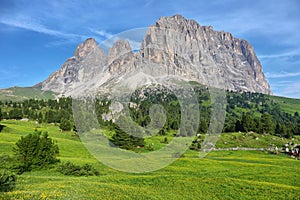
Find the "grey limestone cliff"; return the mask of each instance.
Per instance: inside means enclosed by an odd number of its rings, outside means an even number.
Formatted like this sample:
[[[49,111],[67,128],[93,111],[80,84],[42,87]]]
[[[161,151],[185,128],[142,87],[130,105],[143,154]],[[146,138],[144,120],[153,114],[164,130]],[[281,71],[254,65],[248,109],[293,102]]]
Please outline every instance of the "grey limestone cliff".
[[[155,25],[150,26],[141,44],[141,49],[137,52],[133,53],[128,41],[122,39],[117,41],[109,50],[107,54],[97,46],[97,42],[93,39],[88,39],[77,47],[73,57],[68,59],[59,70],[55,72],[46,80],[42,84],[43,90],[50,90],[62,94],[72,94],[71,90],[76,90],[77,93],[88,88],[103,88],[108,87],[112,83],[127,78],[133,73],[136,79],[127,79],[135,82],[140,79],[151,79],[157,77],[177,77],[181,79],[197,81],[203,84],[234,91],[247,91],[271,94],[270,87],[263,73],[261,64],[257,57],[251,44],[242,39],[234,38],[231,33],[220,31],[216,31],[210,26],[200,26],[196,21],[186,19],[180,15],[175,15],[171,17],[162,17],[157,21]]]

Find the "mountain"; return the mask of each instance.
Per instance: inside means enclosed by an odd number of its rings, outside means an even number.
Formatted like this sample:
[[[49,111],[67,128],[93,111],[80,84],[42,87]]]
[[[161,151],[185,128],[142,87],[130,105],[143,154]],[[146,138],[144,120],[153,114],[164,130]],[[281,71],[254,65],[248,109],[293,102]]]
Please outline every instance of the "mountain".
[[[66,60],[59,70],[55,72],[47,79],[40,84],[43,91],[51,91],[63,95],[73,95],[84,94],[88,91],[107,91],[117,84],[126,85],[130,87],[154,83],[158,83],[172,79],[196,81],[202,84],[234,91],[247,91],[268,94],[272,94],[268,83],[262,71],[262,67],[250,43],[242,39],[234,38],[231,33],[220,31],[216,31],[210,26],[200,26],[196,21],[186,19],[180,15],[176,15],[169,17],[161,17],[155,24],[150,26],[143,40],[139,51],[133,52],[129,42],[125,39],[119,39],[110,47],[107,53],[102,49],[100,49],[95,39],[90,38],[78,46],[73,57]]]

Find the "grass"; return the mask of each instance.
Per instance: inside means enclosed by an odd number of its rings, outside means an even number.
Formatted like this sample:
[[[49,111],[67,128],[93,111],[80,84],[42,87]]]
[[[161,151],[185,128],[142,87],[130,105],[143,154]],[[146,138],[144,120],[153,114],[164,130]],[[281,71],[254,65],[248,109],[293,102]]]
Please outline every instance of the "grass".
[[[289,139],[267,134],[259,134],[251,132],[247,133],[243,133],[239,132],[240,133],[222,133],[220,137],[216,144],[216,148],[227,148],[238,147],[259,148],[268,148],[272,146],[274,147],[276,146],[279,148],[283,147],[287,143],[291,142],[295,144],[300,144],[300,137],[298,136],[294,136],[294,138]]]
[[[281,108],[285,111],[291,114],[294,114],[296,111],[300,113],[300,99],[295,99],[283,97],[275,96],[269,96],[270,99],[273,100],[280,105]]]
[[[28,99],[54,99],[55,97],[54,93],[50,91],[42,91],[40,87],[13,87],[9,88],[0,90],[0,100],[3,101],[20,101]]]
[[[27,172],[18,177],[18,184],[14,191],[0,194],[0,199],[298,199],[300,195],[300,177],[299,172],[300,162],[283,155],[274,155],[267,152],[249,151],[225,151],[211,152],[203,159],[198,159],[198,153],[194,151],[187,151],[184,157],[177,160],[167,167],[150,173],[134,174],[116,171],[101,164],[87,151],[78,138],[71,132],[60,132],[58,127],[52,124],[45,124],[39,125],[34,122],[25,122],[9,120],[1,122],[5,127],[0,134],[0,154],[11,154],[15,142],[22,136],[32,132],[36,129],[48,132],[50,137],[57,141],[60,149],[60,160],[65,161],[69,160],[77,164],[91,163],[94,167],[100,171],[100,176],[84,177],[65,176],[55,171],[55,169]],[[156,144],[163,138],[154,138],[148,141]],[[233,136],[228,134],[221,137],[224,142],[227,137]],[[237,138],[241,136],[238,132],[234,134]]]

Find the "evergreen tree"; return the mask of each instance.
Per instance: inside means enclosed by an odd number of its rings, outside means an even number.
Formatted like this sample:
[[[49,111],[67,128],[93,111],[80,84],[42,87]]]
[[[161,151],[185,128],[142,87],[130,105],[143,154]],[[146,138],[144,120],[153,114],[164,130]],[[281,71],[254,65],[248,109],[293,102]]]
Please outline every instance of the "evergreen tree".
[[[255,129],[253,130],[254,132],[262,134],[263,133],[263,129],[261,119],[258,117],[257,116],[254,120],[255,125]]]
[[[286,125],[278,123],[277,122],[275,129],[275,133],[277,136],[289,138],[293,135],[289,129],[288,131],[288,127],[287,129]]]
[[[243,127],[241,121],[239,120],[237,120],[235,126],[235,130],[236,132],[243,131]]]
[[[241,124],[242,131],[244,132],[253,131],[255,127],[254,121],[253,120],[251,116],[249,115],[251,114],[246,113],[248,114],[243,113]]]
[[[208,125],[206,119],[205,118],[201,118],[200,123],[198,128],[198,132],[201,133],[207,133],[208,129]]]
[[[8,119],[9,118],[7,114],[7,112],[2,112],[2,119]]]
[[[47,123],[51,123],[54,122],[54,116],[52,115],[54,115],[52,111],[51,110],[47,112],[46,112],[45,116],[45,120]]]
[[[15,108],[9,111],[9,118],[12,119],[22,119],[22,110],[18,108]]]
[[[143,138],[135,137],[124,132],[119,126],[115,126],[115,133],[112,137],[111,142],[116,146],[123,149],[131,150],[137,147],[138,146],[142,147],[145,145],[144,140]]]
[[[70,115],[66,110],[62,109],[61,111],[60,109],[60,119],[64,119],[62,118],[67,119],[69,120],[70,119]]]
[[[66,131],[70,131],[72,127],[72,126],[69,120],[64,118],[61,120],[60,126],[59,126],[61,130]]]
[[[268,133],[270,134],[274,133],[274,129],[275,129],[272,117],[269,113],[265,113],[261,116],[262,128],[264,133]]]
[[[41,112],[39,113],[37,119],[38,117],[38,122],[40,125],[43,121],[43,114]]]
[[[47,133],[41,134],[41,132],[35,132],[24,137],[22,136],[18,141],[16,144],[16,148],[14,150],[19,162],[19,173],[21,173],[25,171],[30,171],[31,169],[43,167],[53,164],[59,161],[56,157],[58,155],[59,151],[58,147],[53,141],[51,138],[49,138]]]
[[[53,110],[48,110],[50,111],[46,112],[45,117],[45,121],[48,123],[59,123],[60,121],[60,115],[57,111]]]

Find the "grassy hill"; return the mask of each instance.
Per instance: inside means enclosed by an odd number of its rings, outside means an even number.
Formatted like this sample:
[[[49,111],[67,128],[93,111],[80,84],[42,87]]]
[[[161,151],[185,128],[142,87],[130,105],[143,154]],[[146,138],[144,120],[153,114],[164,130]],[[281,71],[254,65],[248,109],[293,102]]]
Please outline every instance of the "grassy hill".
[[[51,169],[26,172],[19,176],[15,190],[5,193],[0,193],[0,199],[297,199],[300,195],[300,177],[299,172],[300,162],[284,154],[277,155],[262,151],[211,151],[205,158],[200,159],[197,151],[188,150],[184,155],[169,166],[151,173],[135,174],[120,172],[103,165],[90,154],[76,135],[70,131],[61,132],[58,126],[59,121],[63,115],[72,121],[72,108],[71,99],[60,99],[60,101],[21,101],[29,98],[44,99],[54,99],[54,94],[50,92],[45,92],[38,88],[15,88],[0,91],[0,100],[4,101],[13,100],[21,103],[1,103],[2,114],[6,114],[6,120],[1,121],[2,129],[0,133],[0,155],[14,155],[13,147],[20,137],[24,136],[37,130],[47,132],[58,144],[60,151],[59,159],[63,162],[70,161],[78,165],[91,164],[100,172],[100,176],[80,177],[63,175],[56,171],[55,167]],[[225,126],[236,125],[237,119],[242,121],[245,112],[256,122],[260,122],[264,113],[269,112],[277,123],[285,124],[288,131],[297,129],[300,121],[295,112],[300,112],[300,99],[292,99],[267,95],[244,93],[236,93],[230,92],[227,96],[228,103],[227,108],[227,115]],[[279,134],[255,133],[251,131],[245,131],[233,130],[221,135],[215,147],[220,148],[242,147],[261,148],[267,148],[271,146],[281,147],[290,142],[300,144],[300,133],[283,137]],[[145,139],[145,147],[138,150],[142,152],[150,152],[147,147],[151,146],[152,150],[156,150],[165,146],[164,139],[171,141],[176,130],[172,129],[166,130],[165,135],[158,135]],[[201,116],[208,116],[211,103],[207,91],[201,92]],[[13,110],[22,111],[21,118],[30,118],[28,122],[7,117],[13,115]],[[109,104],[102,104],[96,110],[100,116],[102,111],[107,111]],[[108,124],[104,133],[110,137],[114,134],[112,127]],[[35,123],[39,113],[43,116],[42,124]],[[145,113],[132,112],[139,116]],[[171,98],[170,105],[175,103]],[[53,117],[49,118],[51,110]],[[172,106],[167,107],[172,111]],[[136,122],[141,122],[139,117]]]
[[[65,161],[71,161],[77,164],[91,163],[94,167],[100,171],[100,176],[84,177],[65,176],[55,171],[55,169],[27,172],[18,177],[17,187],[14,191],[0,194],[0,199],[297,199],[300,195],[299,170],[300,162],[285,155],[274,155],[267,152],[249,151],[225,151],[211,152],[203,159],[199,159],[197,151],[187,151],[184,156],[165,168],[154,172],[141,174],[133,174],[116,171],[105,166],[97,161],[85,148],[77,136],[70,132],[60,132],[58,127],[52,124],[45,124],[39,125],[32,121],[26,122],[14,120],[5,120],[0,123],[5,126],[0,134],[0,155],[13,154],[12,149],[15,143],[20,137],[32,132],[36,129],[48,132],[50,137],[57,141],[60,151],[60,160]],[[240,142],[239,137],[244,137],[239,132],[232,135],[227,134],[223,135],[218,146],[224,147],[224,142],[232,141],[236,143]]]
[[[49,91],[44,91],[39,87],[13,87],[9,88],[0,90],[0,101],[20,101],[28,99],[53,99],[55,98],[55,94],[53,92]]]
[[[273,100],[280,105],[281,108],[286,112],[291,113],[289,114],[294,114],[296,111],[300,113],[300,99],[294,99],[285,97],[273,96],[269,96],[270,99]],[[267,94],[266,96],[268,96]]]

